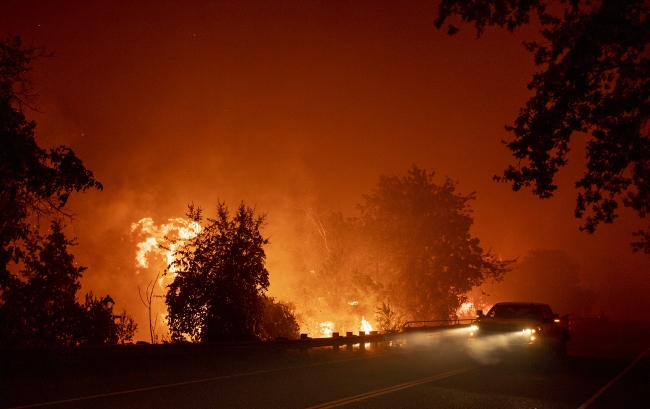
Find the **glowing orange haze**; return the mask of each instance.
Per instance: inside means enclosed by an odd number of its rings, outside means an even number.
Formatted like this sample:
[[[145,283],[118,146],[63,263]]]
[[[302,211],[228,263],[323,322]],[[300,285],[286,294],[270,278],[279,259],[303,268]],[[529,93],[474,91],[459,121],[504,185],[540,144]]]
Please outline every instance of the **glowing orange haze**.
[[[648,256],[630,253],[630,232],[644,226],[625,211],[614,226],[604,226],[592,237],[576,231],[580,221],[573,219],[574,192],[572,187],[584,163],[584,140],[575,141],[569,167],[559,175],[560,190],[552,201],[541,201],[527,192],[512,193],[508,186],[491,181],[513,159],[499,141],[510,137],[502,127],[513,120],[528,97],[526,84],[535,68],[520,42],[536,37],[534,28],[526,27],[512,35],[503,30],[490,30],[478,41],[468,25],[452,38],[433,28],[436,2],[409,3],[382,1],[328,2],[172,2],[51,2],[26,0],[0,3],[0,31],[21,35],[26,44],[45,44],[56,56],[36,61],[33,76],[39,90],[41,113],[33,113],[41,146],[69,145],[105,186],[104,192],[72,197],[71,209],[77,215],[69,233],[77,237],[79,245],[74,251],[80,264],[88,266],[83,289],[110,295],[135,316],[140,325],[139,339],[146,339],[146,312],[136,294],[165,267],[161,263],[147,270],[134,264],[146,218],[161,229],[171,219],[182,218],[190,201],[204,207],[209,218],[218,199],[224,200],[233,208],[242,200],[269,214],[264,232],[272,241],[267,250],[272,295],[291,301],[293,274],[303,268],[289,255],[302,238],[294,232],[303,220],[301,205],[308,203],[321,210],[332,208],[353,217],[356,205],[383,174],[404,173],[413,163],[459,181],[462,194],[476,191],[473,234],[481,239],[484,247],[507,258],[521,257],[534,248],[564,249],[580,263],[582,282],[599,293],[598,309],[623,318],[646,318],[650,288]]]

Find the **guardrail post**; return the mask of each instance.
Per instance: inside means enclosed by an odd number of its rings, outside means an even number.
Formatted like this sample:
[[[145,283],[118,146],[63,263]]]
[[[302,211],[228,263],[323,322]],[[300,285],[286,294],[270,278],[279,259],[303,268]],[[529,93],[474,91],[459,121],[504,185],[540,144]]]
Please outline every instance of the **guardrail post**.
[[[346,351],[352,351],[353,347],[352,341],[351,340],[346,343]],[[353,333],[351,332],[346,332],[346,338],[351,338],[353,337]]]
[[[333,351],[335,352],[339,352],[339,346],[336,342],[333,346]],[[332,334],[332,338],[339,338],[339,332],[333,332]]]
[[[359,331],[359,336],[360,340],[359,345],[359,350],[361,351],[365,351],[365,344],[364,340],[365,336],[365,331]]]
[[[378,342],[376,341],[370,343],[370,348],[373,350],[377,350],[378,348]],[[370,331],[370,335],[374,335],[374,336],[378,335],[378,331]]]

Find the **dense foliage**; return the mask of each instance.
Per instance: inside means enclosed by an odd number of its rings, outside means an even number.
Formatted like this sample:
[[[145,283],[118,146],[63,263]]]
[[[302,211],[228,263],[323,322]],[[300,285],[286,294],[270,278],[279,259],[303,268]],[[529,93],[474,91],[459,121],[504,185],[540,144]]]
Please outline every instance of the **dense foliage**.
[[[390,301],[387,303],[382,301],[380,305],[375,307],[375,318],[378,326],[377,330],[381,333],[391,333],[400,332],[403,328],[404,321],[399,313],[390,305]]]
[[[465,196],[455,192],[456,184],[447,178],[440,186],[433,181],[434,175],[414,166],[403,176],[381,176],[378,185],[370,195],[365,196],[365,203],[360,206],[363,229],[367,240],[373,244],[377,262],[384,273],[391,298],[411,319],[446,319],[454,316],[460,305],[466,301],[465,294],[488,279],[499,280],[507,270],[508,261],[503,261],[481,248],[479,239],[471,236],[469,232],[474,219],[470,216],[469,202],[475,198],[473,194]]]
[[[362,216],[355,218],[344,218],[341,213],[307,211],[313,229],[310,237],[310,248],[301,250],[306,268],[297,281],[298,304],[302,317],[303,332],[309,332],[315,336],[327,334],[327,331],[359,331],[362,317],[370,321],[374,329],[384,332],[397,331],[406,320],[448,319],[455,317],[456,311],[467,300],[466,293],[488,280],[500,280],[506,272],[509,263],[482,249],[478,238],[472,237],[469,232],[473,221],[468,203],[475,198],[473,194],[465,196],[455,192],[456,184],[448,179],[441,185],[435,183],[434,175],[414,166],[404,176],[381,176],[377,186],[359,207]]]
[[[506,144],[518,162],[495,179],[511,182],[514,190],[532,186],[533,193],[543,198],[551,197],[557,188],[554,178],[559,169],[566,165],[572,138],[584,133],[591,133],[586,150],[587,170],[575,186],[579,190],[575,212],[576,217],[587,216],[581,229],[592,234],[601,222],[611,223],[617,218],[619,202],[635,211],[643,219],[650,208],[650,148],[648,120],[650,116],[650,58],[648,54],[650,39],[650,6],[645,0],[564,0],[558,3],[547,0],[442,0],[435,25],[440,28],[446,20],[458,16],[464,22],[473,22],[480,36],[487,26],[497,25],[512,30],[523,24],[528,24],[533,13],[538,17],[544,42],[525,42],[526,48],[534,54],[535,63],[544,69],[534,75],[528,86],[535,93],[521,110],[513,125],[505,127],[515,138]],[[650,234],[642,230],[635,233],[640,240],[632,244],[634,249],[650,253]],[[447,31],[452,35],[459,29],[450,24]]]
[[[47,150],[37,146],[34,134],[36,123],[24,116],[23,107],[34,101],[35,95],[31,89],[28,74],[31,69],[30,62],[41,54],[41,50],[34,48],[23,48],[19,38],[15,37],[0,41],[0,269],[0,283],[8,277],[7,264],[21,259],[20,242],[30,238],[33,228],[29,218],[36,216],[49,216],[62,213],[71,193],[83,191],[93,188],[102,189],[102,185],[94,179],[93,173],[86,169],[71,149],[61,146]]]
[[[3,283],[0,307],[0,347],[40,347],[71,346],[82,344],[123,343],[131,340],[137,327],[130,316],[123,312],[119,323],[115,322],[113,311],[114,301],[108,296],[98,299],[91,293],[86,295],[85,304],[80,304],[76,298],[76,293],[81,287],[79,280],[86,268],[76,266],[73,255],[68,252],[68,247],[75,243],[65,237],[60,221],[53,221],[49,235],[42,237],[35,232],[24,253],[24,265],[19,274],[13,274]]]
[[[207,219],[208,223],[196,237],[188,241],[175,253],[176,259],[170,266],[170,270],[176,273],[174,280],[170,285],[166,298],[169,313],[168,321],[173,341],[183,340],[186,336],[193,340],[207,342],[240,339],[254,339],[261,336],[265,300],[264,295],[269,285],[268,271],[265,266],[266,257],[263,246],[268,244],[268,239],[263,238],[259,230],[264,223],[265,215],[255,217],[253,210],[242,202],[231,220],[226,204],[218,202],[216,219]],[[187,218],[198,223],[202,223],[202,210],[191,205]]]
[[[130,316],[124,312],[120,317],[120,323],[116,324],[113,315],[113,300],[108,296],[97,299],[92,294],[86,295],[86,304],[78,304],[75,293],[80,289],[79,279],[86,268],[74,266],[74,257],[67,250],[74,242],[65,237],[61,217],[66,217],[65,206],[71,193],[96,188],[101,190],[102,186],[71,149],[61,146],[49,150],[39,147],[35,139],[35,122],[26,118],[22,108],[32,108],[36,97],[29,80],[30,64],[33,59],[43,55],[42,50],[31,47],[23,47],[19,37],[9,37],[0,42],[0,347],[27,346],[43,347],[127,341],[131,339],[137,327]],[[43,237],[39,222],[49,219],[53,220],[49,233]]]
[[[273,340],[278,338],[297,339],[300,334],[300,329],[295,316],[295,306],[291,303],[285,303],[277,301],[272,297],[264,297],[264,310],[260,333],[261,338],[267,340]]]

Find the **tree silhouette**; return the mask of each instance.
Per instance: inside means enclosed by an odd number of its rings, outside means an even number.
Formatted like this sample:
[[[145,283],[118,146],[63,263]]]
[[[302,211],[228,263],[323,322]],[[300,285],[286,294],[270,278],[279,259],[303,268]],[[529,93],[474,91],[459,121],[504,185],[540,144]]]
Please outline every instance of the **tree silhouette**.
[[[148,311],[149,325],[150,339],[152,344],[157,343],[157,336],[155,333],[156,327],[158,320],[158,313],[155,318],[152,318],[152,302],[154,297],[164,297],[161,295],[154,296],[155,285],[158,280],[160,273],[158,272],[155,279],[149,282],[146,288],[144,298],[142,292],[139,286],[138,287],[139,295],[142,303]]]
[[[76,293],[80,288],[79,279],[86,268],[74,266],[74,258],[67,250],[75,241],[65,238],[61,217],[71,218],[65,209],[70,194],[94,188],[101,190],[102,186],[71,149],[64,146],[48,149],[39,147],[35,139],[35,122],[26,118],[23,108],[35,109],[36,94],[29,78],[31,60],[45,55],[41,48],[23,47],[19,37],[8,37],[0,42],[0,345],[7,347],[18,346],[60,346],[90,343],[118,342],[119,338],[112,311],[113,301],[108,297],[97,299],[89,293],[83,306],[76,301]],[[123,339],[130,338],[137,327],[125,312],[126,326],[120,329]],[[43,236],[40,227],[42,218],[53,220],[49,234]]]
[[[34,135],[36,125],[34,121],[27,120],[23,112],[23,107],[31,107],[36,97],[29,80],[30,64],[33,59],[43,55],[42,50],[34,47],[22,47],[20,37],[9,37],[0,43],[0,285],[11,276],[6,266],[11,262],[17,262],[22,259],[21,242],[28,239],[34,229],[31,217],[64,215],[65,206],[71,193],[87,190],[93,188],[102,189],[102,185],[94,179],[92,172],[86,169],[71,149],[61,146],[47,150],[39,147],[36,143]]]
[[[0,306],[0,320],[2,327],[1,339],[4,346],[37,346],[74,345],[79,341],[77,332],[82,316],[81,308],[76,299],[76,293],[81,287],[79,280],[86,268],[74,266],[74,258],[67,250],[68,246],[73,245],[73,241],[67,239],[63,233],[60,220],[52,223],[51,233],[44,238],[34,233],[24,253],[24,267],[19,274],[12,274],[5,282],[2,289],[2,302]]]
[[[113,314],[113,300],[108,296],[98,299],[91,293],[86,295],[85,304],[79,304],[75,295],[81,287],[79,280],[87,267],[77,267],[73,255],[68,252],[68,247],[74,245],[74,240],[67,239],[60,220],[54,220],[48,236],[42,237],[37,233],[32,234],[23,255],[24,266],[19,273],[10,275],[3,285],[0,301],[0,347],[37,347],[70,346],[81,344],[117,343],[121,338],[126,339],[131,338],[137,327],[130,316],[124,312],[122,321],[132,324],[121,327],[115,321]]]
[[[113,311],[114,300],[109,296],[96,298],[91,291],[85,297],[85,303],[82,307],[82,317],[79,332],[79,343],[94,345],[107,343],[114,344],[118,342],[118,326],[115,322]]]
[[[354,218],[345,218],[342,213],[330,211],[318,213],[312,210],[308,211],[304,244],[296,252],[302,270],[294,284],[298,296],[302,330],[318,336],[326,322],[328,331],[358,330],[361,316],[376,317],[372,325],[385,332],[399,330],[405,319],[447,319],[453,317],[469,291],[489,279],[499,280],[508,269],[509,261],[503,261],[481,248],[478,239],[470,236],[469,230],[473,222],[468,203],[475,195],[464,196],[455,192],[455,184],[448,179],[441,186],[434,183],[432,174],[413,166],[405,176],[381,177],[378,185],[359,207],[362,216]]]
[[[300,328],[298,324],[294,312],[296,307],[291,303],[285,303],[277,301],[272,297],[264,297],[264,312],[261,326],[260,335],[262,339],[273,340],[279,337],[290,339],[298,339],[300,332]]]
[[[468,202],[474,199],[474,193],[464,196],[455,192],[456,185],[448,177],[442,185],[435,184],[433,180],[434,174],[413,166],[405,176],[381,176],[378,185],[359,207],[362,213],[361,219],[366,239],[373,244],[379,267],[384,273],[388,293],[397,306],[411,319],[447,319],[454,316],[456,311],[467,298],[465,294],[488,279],[500,279],[507,270],[508,261],[503,261],[482,249],[478,238],[471,237],[470,228],[473,222]]]
[[[513,125],[505,127],[514,134],[514,140],[505,143],[512,152],[517,162],[494,179],[512,183],[513,191],[532,186],[533,193],[543,198],[550,198],[557,188],[553,180],[558,170],[566,165],[572,136],[589,132],[591,136],[587,145],[587,168],[582,178],[576,182],[578,193],[575,214],[578,218],[588,215],[581,229],[592,234],[601,222],[611,223],[617,218],[619,202],[635,211],[643,219],[650,208],[650,147],[648,120],[650,116],[650,60],[647,49],[650,39],[650,6],[643,0],[563,1],[559,4],[546,0],[488,0],[482,1],[460,0],[443,0],[439,6],[439,15],[435,22],[439,29],[447,19],[455,15],[465,22],[474,23],[480,37],[486,27],[496,25],[512,31],[523,24],[528,24],[532,13],[536,14],[542,27],[541,34],[546,41],[525,43],[526,49],[534,54],[535,63],[543,68],[527,86],[535,93],[521,110]],[[640,230],[633,234],[639,239],[632,244],[634,251],[643,250],[650,254],[650,233]],[[459,29],[450,24],[447,32],[454,35]]]
[[[225,203],[217,202],[217,219],[207,219],[207,226],[194,238],[188,241],[175,253],[176,259],[168,268],[176,274],[166,296],[169,315],[168,321],[173,341],[180,341],[187,335],[194,341],[200,340],[205,342],[238,339],[254,339],[261,335],[261,326],[264,310],[264,294],[269,285],[268,272],[265,266],[266,257],[263,246],[268,244],[268,239],[264,239],[259,231],[264,222],[265,216],[254,216],[254,210],[242,202],[231,220]],[[202,220],[202,210],[190,204],[188,217],[199,224]]]
[[[128,314],[124,309],[121,314],[117,315],[113,315],[117,327],[116,331],[117,341],[118,344],[125,344],[132,343],[134,334],[137,330],[138,324],[134,321],[133,317]]]
[[[390,305],[390,301],[387,302],[381,302],[381,305],[375,308],[375,316],[378,323],[378,330],[382,333],[393,333],[401,331],[404,323],[402,318],[398,312]]]

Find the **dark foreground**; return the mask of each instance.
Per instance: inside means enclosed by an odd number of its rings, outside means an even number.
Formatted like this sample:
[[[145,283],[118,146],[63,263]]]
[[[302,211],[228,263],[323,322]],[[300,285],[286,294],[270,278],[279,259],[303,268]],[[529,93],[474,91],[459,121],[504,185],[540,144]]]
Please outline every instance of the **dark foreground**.
[[[639,358],[650,346],[650,328],[648,324],[608,324],[575,331],[567,359],[557,359],[531,354],[512,354],[490,348],[468,349],[465,343],[435,338],[430,346],[404,347],[381,345],[375,349],[334,352],[326,348],[301,351],[232,351],[172,358],[159,356],[110,362],[89,362],[81,367],[14,370],[5,376],[0,387],[0,407],[93,408],[414,408],[579,408],[588,403],[588,408],[650,408],[650,353]],[[620,378],[606,388],[621,373]]]

